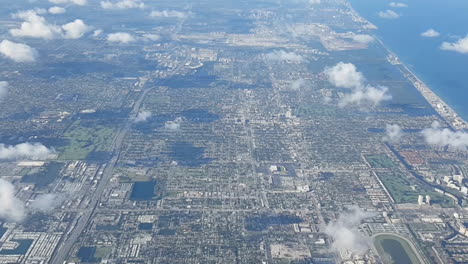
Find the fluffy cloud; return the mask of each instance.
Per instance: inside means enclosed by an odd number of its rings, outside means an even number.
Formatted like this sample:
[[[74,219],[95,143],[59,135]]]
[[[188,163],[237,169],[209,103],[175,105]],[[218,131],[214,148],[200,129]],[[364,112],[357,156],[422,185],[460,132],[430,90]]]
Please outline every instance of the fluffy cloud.
[[[47,158],[47,157],[55,152],[53,149],[50,149],[39,143],[22,143],[20,144],[8,146],[4,144],[0,144],[0,160],[18,160],[25,159],[42,160]]]
[[[30,207],[42,211],[50,211],[52,210],[62,203],[64,199],[65,198],[61,195],[51,193],[49,194],[44,194],[37,196],[35,200],[31,202]]]
[[[82,6],[87,4],[87,0],[49,0],[49,2],[56,4],[73,4],[80,5]]]
[[[457,41],[453,43],[447,42],[443,42],[440,49],[445,50],[459,52],[459,53],[466,54],[468,53],[468,34],[466,37],[462,38]]]
[[[37,51],[29,46],[24,44],[12,42],[8,40],[3,40],[0,44],[0,54],[16,62],[34,62],[37,56]]]
[[[183,121],[181,117],[176,118],[174,121],[167,121],[165,124],[165,129],[170,130],[178,130],[180,128],[182,121]]]
[[[361,72],[358,72],[354,64],[350,63],[339,62],[334,66],[325,68],[324,72],[327,76],[330,83],[337,87],[344,88],[348,88],[352,89],[352,92],[343,96],[339,103],[339,107],[344,107],[350,105],[356,105],[362,107],[374,107],[378,105],[382,102],[392,98],[388,91],[388,87],[374,87],[369,85],[365,86],[365,78]]]
[[[435,146],[444,147],[451,147],[460,150],[468,150],[468,133],[461,131],[453,131],[447,128],[441,128],[439,122],[434,122],[431,127],[432,128],[427,128],[421,131],[421,133],[424,137],[427,144]]]
[[[322,3],[321,2],[321,0],[291,0],[291,2],[298,4],[308,4],[313,5]]]
[[[390,7],[399,8],[404,8],[408,7],[408,5],[404,3],[398,2],[390,2],[389,5]]]
[[[304,61],[304,58],[301,56],[293,52],[287,52],[283,50],[279,50],[281,51],[274,51],[268,54],[266,54],[266,59],[273,61],[286,61],[294,63],[299,63]]]
[[[62,26],[62,28],[64,31],[64,38],[71,39],[76,39],[81,38],[84,34],[90,30],[88,26],[81,20],[77,19],[73,22],[69,23]]]
[[[330,83],[337,87],[344,88],[356,88],[364,86],[365,79],[362,73],[358,72],[354,64],[350,63],[339,62],[339,63],[332,67],[327,67],[324,72],[327,76]]]
[[[29,11],[20,12],[14,15],[14,17],[24,20],[21,25],[19,29],[11,29],[10,32],[11,35],[17,37],[27,37],[49,39],[59,38],[63,38],[76,39],[81,37],[90,29],[82,20],[78,19],[70,23],[64,25],[60,27],[54,24],[49,24],[44,17],[40,16],[36,11],[32,10],[27,10]]]
[[[150,13],[150,17],[161,18],[183,18],[187,15],[185,13],[177,11],[165,10],[163,11],[153,11]]]
[[[25,216],[24,204],[19,199],[15,197],[15,189],[13,185],[9,182],[2,179],[0,179],[0,218],[9,221],[15,222],[19,222],[23,220]]]
[[[393,125],[387,125],[385,130],[386,134],[386,135],[383,140],[394,143],[399,142],[402,136],[403,136],[403,132],[400,126],[396,124],[391,124]]]
[[[114,33],[108,34],[107,39],[107,41],[112,42],[123,43],[125,44],[136,41],[135,36],[134,38],[131,34],[122,32],[117,32],[119,33]]]
[[[66,9],[61,7],[55,6],[48,9],[49,14],[50,13],[53,14],[62,14],[66,12]]]
[[[392,100],[392,96],[388,92],[388,87],[374,87],[369,85],[367,86],[354,89],[352,93],[344,95],[341,99],[339,103],[339,107],[344,107],[350,105],[356,105],[360,107],[375,107],[384,101]]]
[[[51,39],[55,38],[61,34],[61,28],[56,25],[49,24],[43,16],[39,16],[37,12],[32,10],[20,12],[14,15],[15,18],[19,18],[25,21],[21,25],[19,29],[11,29],[10,34],[16,37],[29,37],[38,38]]]
[[[382,11],[378,12],[379,17],[386,19],[396,19],[400,17],[400,15],[394,11],[390,10],[385,10],[387,11]]]
[[[142,1],[138,0],[123,0],[115,2],[107,1],[101,1],[100,5],[101,5],[102,8],[107,9],[121,9],[140,8],[145,8],[145,4]]]
[[[371,35],[363,34],[357,34],[352,37],[354,41],[365,44],[368,44],[374,41],[375,39]]]
[[[144,34],[143,37],[144,40],[157,41],[161,39],[161,36],[156,34]]]
[[[366,212],[361,211],[357,206],[353,206],[349,212],[345,212],[340,215],[337,220],[328,224],[325,228],[325,232],[333,241],[332,246],[335,250],[342,251],[348,251],[357,254],[364,254],[370,247],[371,243],[371,239],[362,235],[358,228],[364,219],[369,218],[374,216],[374,214]]]
[[[0,81],[0,100],[5,96],[8,90],[9,83],[5,81]]]
[[[145,122],[146,121],[151,117],[152,113],[149,111],[140,111],[137,115],[134,120],[135,123]]]
[[[93,33],[93,37],[97,37],[101,35],[103,32],[103,30],[101,29],[96,29],[98,30],[94,30]]]
[[[298,79],[296,80],[292,82],[291,81],[290,88],[293,90],[298,90],[306,85],[306,81],[303,79]]]
[[[429,29],[425,31],[422,34],[421,32],[421,36],[426,37],[436,37],[440,36],[440,33],[431,28],[432,29]]]

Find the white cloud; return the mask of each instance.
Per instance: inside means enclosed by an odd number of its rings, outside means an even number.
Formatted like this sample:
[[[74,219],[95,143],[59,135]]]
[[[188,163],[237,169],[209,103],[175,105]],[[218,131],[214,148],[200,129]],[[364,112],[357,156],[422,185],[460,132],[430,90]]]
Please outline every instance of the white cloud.
[[[165,124],[165,129],[170,130],[178,130],[180,128],[182,121],[183,121],[181,117],[176,118],[174,121],[167,121]]]
[[[23,159],[42,160],[47,159],[49,155],[50,155],[56,152],[52,149],[50,149],[43,145],[39,143],[22,143],[20,144],[8,146],[4,144],[0,144],[0,160],[19,160]]]
[[[395,143],[399,142],[402,136],[403,136],[403,132],[400,126],[396,124],[391,124],[393,125],[388,124],[390,125],[387,125],[385,130],[386,134],[386,135],[384,138],[385,141],[389,141],[390,142]]]
[[[7,94],[9,83],[5,81],[0,81],[0,100],[3,99],[6,94]]]
[[[421,131],[421,133],[424,137],[427,144],[435,146],[444,147],[451,147],[460,150],[467,150],[468,146],[468,133],[461,131],[453,131],[447,128],[441,128],[439,122],[434,122],[431,127],[432,128],[427,128]]]
[[[398,2],[390,2],[389,5],[390,7],[399,8],[404,8],[408,7],[408,5],[404,3]]]
[[[369,85],[367,86],[354,89],[352,93],[344,95],[341,99],[339,103],[339,107],[344,107],[350,105],[356,105],[362,107],[375,107],[384,101],[391,100],[392,96],[388,92],[388,87],[374,87]]]
[[[135,123],[144,122],[148,120],[148,118],[150,118],[152,114],[150,111],[140,111],[137,115],[134,120]]]
[[[292,82],[291,81],[290,88],[293,90],[298,90],[306,85],[306,81],[303,79],[298,79],[296,80]]]
[[[388,87],[374,87],[369,85],[365,86],[365,79],[363,74],[357,71],[355,64],[340,62],[334,66],[325,68],[324,72],[327,76],[330,83],[337,87],[352,89],[352,92],[343,96],[338,105],[340,107],[344,107],[350,105],[356,105],[362,107],[375,107],[384,101],[392,99],[392,97],[388,92]]]
[[[43,15],[43,14],[47,14],[48,12],[49,11],[43,8],[35,8],[33,9],[32,9],[24,11],[20,11],[19,13],[24,12],[35,12],[35,13]]]
[[[57,37],[61,35],[61,30],[59,26],[55,25],[49,24],[44,17],[38,15],[38,13],[32,10],[20,12],[14,15],[15,18],[19,18],[24,20],[21,25],[19,29],[11,29],[10,32],[11,35],[17,37],[30,37],[37,38],[52,39]]]
[[[20,222],[24,219],[25,215],[24,205],[22,201],[15,197],[15,189],[13,185],[9,182],[2,179],[0,179],[0,218],[4,219],[8,221],[16,222]]]
[[[62,203],[64,199],[63,195],[55,194],[51,193],[49,194],[44,194],[37,196],[35,200],[31,202],[30,207],[42,211],[50,211],[52,210]]]
[[[321,2],[321,0],[291,0],[291,2],[298,4],[308,4],[313,5],[322,3]]]
[[[187,15],[185,13],[177,11],[168,10],[165,10],[161,11],[153,11],[150,13],[150,17],[163,18],[183,18]]]
[[[105,9],[121,9],[140,8],[145,8],[145,4],[142,1],[138,0],[123,0],[115,2],[107,1],[101,1],[101,7]]]
[[[453,43],[447,42],[443,42],[441,46],[442,51],[443,50],[454,51],[459,53],[466,54],[468,53],[468,35],[464,37]]]
[[[357,34],[352,37],[354,41],[365,44],[368,44],[374,41],[375,41],[374,37],[370,36],[372,35],[364,34]]]
[[[267,60],[276,61],[286,61],[294,63],[299,63],[304,61],[304,58],[301,56],[293,52],[287,52],[283,50],[279,50],[281,51],[274,51],[265,55]]]
[[[0,54],[16,62],[34,62],[37,56],[37,51],[29,46],[24,44],[12,42],[8,40],[3,40],[0,44]]]
[[[431,28],[427,30],[422,33],[421,32],[421,36],[426,37],[436,37],[440,36],[440,33],[435,30]]]
[[[107,41],[112,42],[124,43],[125,44],[136,41],[135,36],[134,38],[131,34],[122,32],[117,32],[119,33],[114,33],[108,34],[107,39]]]
[[[76,39],[81,38],[84,34],[90,30],[90,29],[82,20],[78,19],[74,21],[69,23],[62,26],[62,28],[64,31],[64,38],[71,39]]]
[[[73,4],[80,5],[82,6],[87,4],[87,0],[49,0],[49,2],[56,4]]]
[[[387,11],[382,11],[378,12],[379,17],[386,19],[396,19],[400,17],[400,15],[394,11],[390,10],[385,10]]]
[[[49,13],[54,14],[62,14],[66,12],[66,9],[61,7],[55,6],[54,7],[50,7],[48,10]]]
[[[324,72],[327,76],[330,83],[337,87],[346,88],[356,88],[364,86],[365,79],[362,73],[358,72],[354,64],[350,63],[339,62],[339,63],[332,67],[327,67]]]
[[[325,228],[325,233],[333,239],[332,247],[336,250],[341,251],[346,251],[351,252],[355,254],[363,254],[370,249],[371,242],[370,238],[365,236],[360,232],[358,228],[361,224],[364,219],[369,218],[374,216],[374,214],[366,212],[361,211],[357,206],[353,206],[350,211],[340,214],[337,220],[329,223]]]
[[[156,34],[144,34],[143,37],[145,40],[156,41],[160,40],[161,38],[161,36]]]
[[[44,17],[38,15],[37,11],[31,10],[16,13],[13,17],[25,20],[21,24],[20,28],[13,29],[9,30],[11,35],[17,37],[27,37],[49,39],[59,38],[63,38],[76,39],[81,37],[90,29],[82,20],[78,19],[70,23],[66,24],[61,27],[57,25],[48,23]]]
[[[363,74],[357,70],[354,64],[350,63],[339,62],[334,66],[325,68],[324,72],[327,76],[330,83],[337,87],[344,88],[348,88],[352,89],[352,92],[344,95],[339,102],[339,107],[344,107],[350,105],[356,105],[362,107],[375,107],[384,101],[389,100],[392,98],[388,91],[388,87],[374,87],[369,85],[365,86],[365,78]]]
[[[98,30],[94,30],[93,33],[93,37],[97,37],[103,33],[103,30],[101,29],[96,29]]]

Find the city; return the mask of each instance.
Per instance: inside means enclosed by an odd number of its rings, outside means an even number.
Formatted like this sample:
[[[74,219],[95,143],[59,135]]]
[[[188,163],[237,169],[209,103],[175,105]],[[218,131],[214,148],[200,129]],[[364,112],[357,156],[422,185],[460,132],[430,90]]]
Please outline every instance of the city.
[[[0,81],[8,82],[8,94],[2,98],[0,117],[0,263],[377,263],[401,263],[386,252],[387,242],[397,241],[412,263],[468,263],[468,180],[467,123],[408,68],[372,33],[376,26],[359,15],[347,0],[297,1],[279,0],[243,1],[136,1],[121,6],[118,1],[68,1],[66,14],[52,15],[41,12],[61,1],[10,1],[9,7],[2,8],[0,26],[2,38],[34,47],[37,54],[33,62],[19,62],[5,55],[0,58]],[[43,16],[54,26],[82,18],[88,26],[82,37],[67,37],[68,29],[50,39],[18,34],[24,23],[33,23]],[[460,141],[453,143],[437,139],[446,134]]]

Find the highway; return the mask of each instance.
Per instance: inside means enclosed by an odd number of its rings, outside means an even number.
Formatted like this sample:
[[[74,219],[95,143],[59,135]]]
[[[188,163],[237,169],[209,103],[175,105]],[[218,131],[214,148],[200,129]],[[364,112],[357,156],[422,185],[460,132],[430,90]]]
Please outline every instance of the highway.
[[[113,174],[114,169],[119,159],[122,145],[125,136],[132,126],[133,120],[140,110],[143,101],[146,95],[152,88],[146,88],[140,95],[133,108],[128,119],[116,136],[113,143],[113,156],[106,167],[103,173],[102,178],[97,185],[94,193],[89,194],[93,196],[89,204],[89,209],[81,213],[75,226],[68,226],[73,230],[66,235],[62,237],[59,243],[59,247],[55,250],[50,262],[51,263],[63,263],[78,238],[88,225],[95,213],[97,207],[105,188],[107,185]]]
[[[112,145],[113,154],[104,171],[101,179],[98,183],[94,192],[89,194],[93,196],[92,197],[87,210],[82,211],[78,217],[78,220],[69,225],[65,234],[60,240],[49,262],[50,264],[64,263],[74,244],[75,244],[79,237],[85,230],[95,214],[102,196],[107,185],[112,176],[120,156],[123,141],[127,133],[132,127],[133,121],[141,109],[142,104],[148,92],[149,92],[158,84],[154,84],[150,87],[144,88],[137,101],[135,102],[127,120],[117,134]],[[186,53],[185,60],[181,61],[178,66],[173,69],[168,75],[168,77],[174,75],[179,72],[190,58],[190,50],[186,48]]]

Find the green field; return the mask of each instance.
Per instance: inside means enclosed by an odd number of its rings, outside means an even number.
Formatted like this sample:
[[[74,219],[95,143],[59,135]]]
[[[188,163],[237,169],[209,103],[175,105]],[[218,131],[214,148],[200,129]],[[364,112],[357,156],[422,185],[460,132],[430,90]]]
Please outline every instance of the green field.
[[[97,247],[96,251],[94,255],[94,258],[99,259],[104,259],[109,256],[112,252],[112,247]]]
[[[392,171],[390,172],[378,172],[377,174],[380,179],[388,190],[395,201],[395,203],[417,203],[418,195],[430,195],[433,204],[439,204],[443,207],[453,207],[453,200],[437,192],[428,186],[425,185],[415,178],[411,176],[409,177],[400,171]]]
[[[71,125],[64,135],[64,138],[68,140],[69,144],[62,149],[59,149],[60,153],[59,159],[64,160],[85,160],[91,152],[105,151],[109,151],[112,142],[114,138],[114,129],[100,125],[92,126],[82,126],[79,120]]]
[[[371,166],[373,168],[394,168],[397,166],[396,165],[392,160],[390,157],[385,154],[376,154],[372,155],[366,155],[365,157],[368,162]]]
[[[144,175],[138,175],[134,173],[129,173],[127,174],[119,177],[119,182],[124,183],[141,182],[150,181],[151,179],[152,178]]]
[[[303,117],[324,116],[336,116],[336,110],[332,108],[327,108],[323,106],[317,107],[319,106],[312,106],[305,105],[297,107],[293,110],[293,114],[296,116]]]

